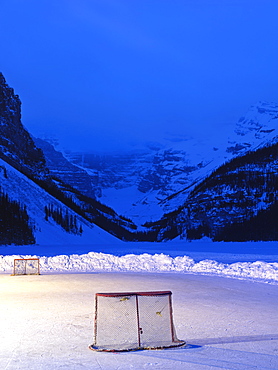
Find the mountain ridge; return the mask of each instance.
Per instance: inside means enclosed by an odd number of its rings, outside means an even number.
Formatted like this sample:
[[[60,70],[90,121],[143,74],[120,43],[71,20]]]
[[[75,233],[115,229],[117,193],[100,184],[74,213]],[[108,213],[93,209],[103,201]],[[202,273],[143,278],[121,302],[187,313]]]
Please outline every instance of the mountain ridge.
[[[44,243],[47,238],[53,243],[77,243],[92,240],[107,241],[166,241],[177,237],[191,240],[207,237],[215,241],[246,240],[278,240],[276,221],[266,222],[270,216],[276,220],[278,188],[277,172],[278,160],[278,104],[261,102],[253,106],[236,123],[233,130],[220,136],[205,139],[186,137],[176,139],[172,136],[159,143],[148,143],[145,149],[127,153],[102,156],[94,154],[61,153],[48,143],[32,137],[21,122],[21,103],[19,98],[7,84],[2,74],[0,74],[0,171],[2,204],[8,207],[22,223],[22,233],[26,232],[26,239],[35,243]],[[6,242],[4,230],[0,229],[0,243]],[[5,212],[1,209],[0,219],[5,220]]]
[[[183,203],[185,198],[196,185],[220,166],[233,158],[263,146],[272,141],[278,134],[278,105],[274,103],[259,102],[251,107],[244,116],[239,119],[232,131],[227,132],[219,138],[197,139],[190,137],[184,137],[175,141],[171,136],[171,141],[166,138],[163,143],[158,143],[147,150],[136,153],[128,153],[99,157],[98,161],[93,160],[96,155],[81,153],[78,159],[78,154],[65,155],[69,160],[85,169],[92,178],[94,185],[100,189],[97,199],[104,201],[126,217],[130,218],[139,226],[150,220],[158,220],[165,213],[173,211]]]

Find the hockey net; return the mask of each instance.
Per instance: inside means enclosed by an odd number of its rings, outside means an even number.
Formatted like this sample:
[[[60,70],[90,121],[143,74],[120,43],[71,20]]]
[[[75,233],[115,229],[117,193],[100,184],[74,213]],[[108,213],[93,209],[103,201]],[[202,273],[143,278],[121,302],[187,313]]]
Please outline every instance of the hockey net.
[[[15,259],[14,262],[14,270],[12,275],[40,275],[40,271],[39,260],[38,258],[31,258],[29,259]]]
[[[93,350],[102,351],[127,351],[143,349],[160,349],[185,345],[185,342],[177,339],[173,322],[172,299],[172,295],[171,291],[159,291],[157,292],[112,293],[97,293],[95,297],[95,323],[94,342],[89,348]]]

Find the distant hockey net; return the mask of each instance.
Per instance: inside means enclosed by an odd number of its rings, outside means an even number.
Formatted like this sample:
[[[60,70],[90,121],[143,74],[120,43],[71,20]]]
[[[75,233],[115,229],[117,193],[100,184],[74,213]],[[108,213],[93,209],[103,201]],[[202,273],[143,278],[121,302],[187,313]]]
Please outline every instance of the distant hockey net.
[[[160,349],[185,345],[185,342],[177,339],[173,322],[172,297],[171,291],[159,291],[157,292],[115,293],[97,293],[95,297],[95,322],[94,343],[88,348],[98,351],[127,351],[143,349]]]
[[[38,258],[31,258],[27,259],[15,259],[14,261],[14,265],[13,276],[18,275],[40,275],[40,271],[39,260]]]

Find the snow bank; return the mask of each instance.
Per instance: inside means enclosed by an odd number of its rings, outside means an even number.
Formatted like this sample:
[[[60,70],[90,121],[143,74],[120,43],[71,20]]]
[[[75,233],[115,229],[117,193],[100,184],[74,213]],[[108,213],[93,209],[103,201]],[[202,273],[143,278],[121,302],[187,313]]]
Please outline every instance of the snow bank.
[[[250,279],[259,280],[267,283],[278,284],[278,262],[268,263],[262,261],[250,262],[239,262],[230,264],[226,264],[210,260],[204,260],[197,263],[191,258],[187,256],[171,257],[164,254],[155,254],[153,255],[145,253],[140,255],[128,254],[120,257],[110,254],[92,252],[80,255],[76,254],[68,255],[60,255],[52,257],[28,256],[19,255],[9,256],[0,256],[0,272],[11,273],[13,268],[13,262],[15,258],[21,258],[40,257],[41,273],[53,272],[57,273],[62,272],[141,272],[172,272],[202,274],[214,275],[231,277],[243,279]]]

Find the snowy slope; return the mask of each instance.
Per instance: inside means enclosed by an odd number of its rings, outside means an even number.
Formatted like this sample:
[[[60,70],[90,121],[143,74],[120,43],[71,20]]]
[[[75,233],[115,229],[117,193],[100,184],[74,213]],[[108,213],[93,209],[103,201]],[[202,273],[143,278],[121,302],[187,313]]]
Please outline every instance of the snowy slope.
[[[82,226],[83,232],[81,236],[67,233],[58,225],[54,221],[50,219],[46,222],[44,207],[49,204],[56,206],[68,211],[69,215],[75,215],[74,212],[49,194],[36,184],[29,179],[24,175],[9,165],[4,161],[0,159],[0,163],[1,169],[6,168],[6,172],[7,176],[5,176],[3,171],[0,171],[1,185],[2,190],[8,194],[11,200],[19,201],[27,207],[27,212],[34,227],[35,231],[35,236],[37,244],[81,244],[93,242],[110,243],[117,242],[117,239],[96,226],[93,226],[77,215],[78,224]]]

